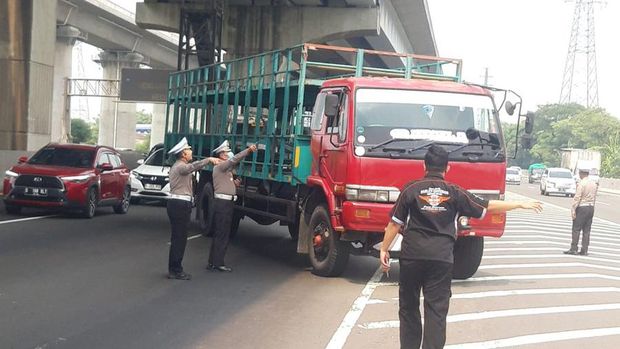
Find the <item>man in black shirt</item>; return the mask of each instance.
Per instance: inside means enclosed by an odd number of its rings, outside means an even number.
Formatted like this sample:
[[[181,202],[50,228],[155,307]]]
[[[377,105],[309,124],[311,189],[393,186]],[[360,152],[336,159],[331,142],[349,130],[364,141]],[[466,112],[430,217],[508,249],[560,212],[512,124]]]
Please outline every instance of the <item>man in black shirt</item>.
[[[424,161],[426,173],[424,178],[408,183],[402,191],[391,213],[391,220],[385,230],[385,234],[380,254],[381,265],[386,272],[389,268],[389,248],[397,233],[403,228],[403,238],[400,261],[399,313],[400,323],[400,338],[401,348],[420,348],[420,343],[424,349],[443,348],[446,338],[446,321],[451,293],[451,285],[453,262],[453,249],[456,238],[456,218],[461,215],[476,218],[483,218],[488,211],[493,213],[509,211],[516,208],[531,209],[539,212],[543,209],[539,201],[509,202],[498,200],[487,200],[470,193],[457,185],[445,181],[444,176],[448,169],[448,152],[440,146],[433,145],[429,148]],[[424,294],[424,332],[422,336],[422,325],[419,307],[420,289]]]

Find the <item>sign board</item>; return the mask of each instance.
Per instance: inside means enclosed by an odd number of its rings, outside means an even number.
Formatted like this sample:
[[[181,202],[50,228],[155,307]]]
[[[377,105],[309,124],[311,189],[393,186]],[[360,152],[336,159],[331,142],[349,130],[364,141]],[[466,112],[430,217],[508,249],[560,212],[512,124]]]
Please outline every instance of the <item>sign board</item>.
[[[121,72],[120,95],[120,101],[126,101],[149,102],[166,102],[168,83],[168,77],[172,70],[150,69],[128,68],[123,68]]]

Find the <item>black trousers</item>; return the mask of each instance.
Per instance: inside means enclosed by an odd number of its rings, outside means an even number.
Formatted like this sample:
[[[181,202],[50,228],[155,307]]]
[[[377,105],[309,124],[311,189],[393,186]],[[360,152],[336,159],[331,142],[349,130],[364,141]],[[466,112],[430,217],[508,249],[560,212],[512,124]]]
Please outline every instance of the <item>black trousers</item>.
[[[187,242],[188,228],[191,219],[192,205],[189,201],[174,199],[169,199],[167,203],[167,212],[171,225],[171,241],[169,256],[168,269],[170,273],[178,273],[183,271],[182,262]]]
[[[400,259],[400,268],[399,308],[400,330],[400,339],[401,349],[418,349],[422,343],[422,349],[443,349],[446,339],[446,322],[451,294],[451,286],[453,263],[428,260],[412,260]],[[420,293],[423,289],[424,299],[424,330],[422,324],[420,310]]]
[[[224,259],[229,242],[229,238],[231,226],[234,207],[234,201],[215,198],[214,201],[214,232],[213,239],[210,251],[208,263],[215,266],[221,266],[225,265]]]
[[[593,219],[594,213],[594,206],[583,206],[576,208],[576,217],[573,221],[572,226],[572,233],[571,250],[577,251],[580,234],[581,231],[583,231],[582,241],[580,250],[587,253],[589,245],[591,227]]]

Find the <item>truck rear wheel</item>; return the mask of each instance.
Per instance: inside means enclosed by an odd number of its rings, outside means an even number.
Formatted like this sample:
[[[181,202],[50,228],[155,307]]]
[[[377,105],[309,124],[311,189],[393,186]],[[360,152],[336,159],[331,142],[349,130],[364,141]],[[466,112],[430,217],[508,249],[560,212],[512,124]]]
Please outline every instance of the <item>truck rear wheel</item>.
[[[454,249],[454,256],[453,279],[467,279],[474,275],[480,265],[484,247],[484,242],[483,237],[478,237],[468,236],[466,237],[459,237],[456,242]]]
[[[339,240],[339,234],[335,233],[330,223],[330,217],[327,208],[323,205],[318,205],[313,212],[309,224],[310,234],[308,234],[309,240],[309,258],[313,268],[312,273],[316,275],[329,277],[334,276],[339,276],[344,270],[347,264],[349,257],[349,243]]]

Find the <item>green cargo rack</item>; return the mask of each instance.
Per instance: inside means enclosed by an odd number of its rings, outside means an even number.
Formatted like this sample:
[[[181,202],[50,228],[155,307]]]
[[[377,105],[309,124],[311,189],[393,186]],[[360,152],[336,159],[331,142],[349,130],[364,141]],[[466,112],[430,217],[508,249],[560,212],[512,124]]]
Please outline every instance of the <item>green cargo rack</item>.
[[[329,79],[348,77],[375,76],[411,79],[416,78],[461,81],[461,60],[427,56],[313,44],[307,43],[290,48],[267,52],[185,71],[170,74],[167,101],[165,150],[186,136],[198,157],[208,156],[224,139],[228,139],[234,152],[242,150],[250,144],[255,143],[259,145],[259,151],[246,158],[240,165],[237,171],[239,175],[294,184],[305,183],[310,171],[310,141],[309,124],[315,99],[323,82]],[[445,74],[449,69],[453,74]]]

